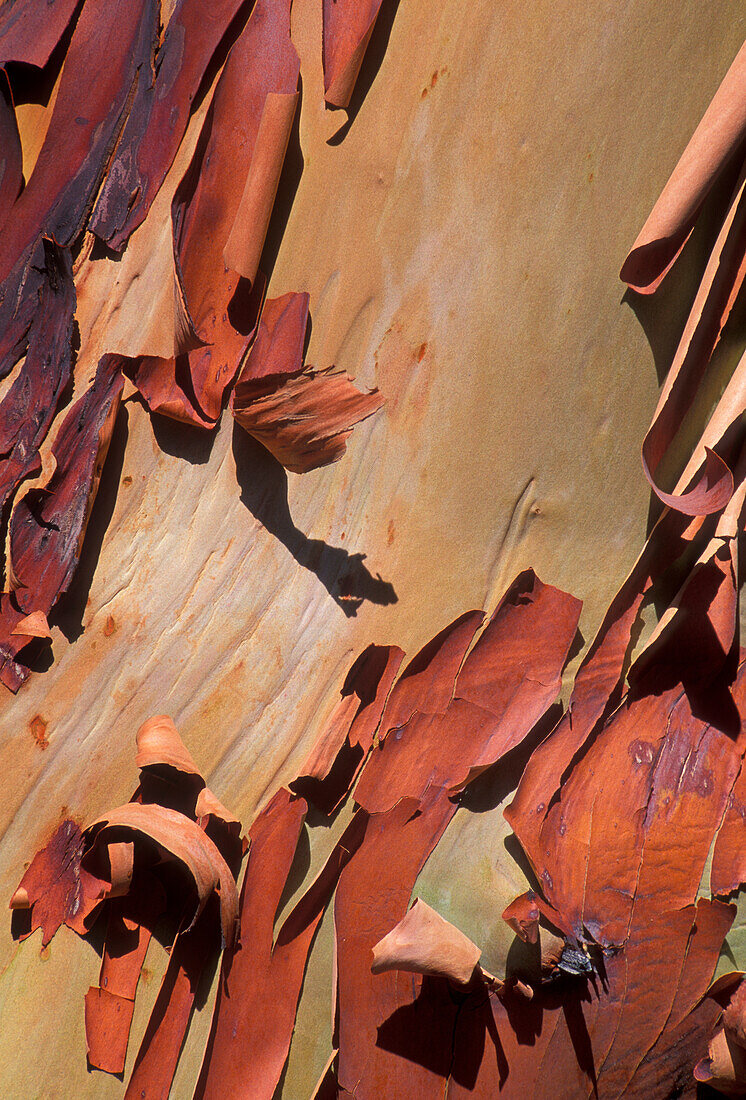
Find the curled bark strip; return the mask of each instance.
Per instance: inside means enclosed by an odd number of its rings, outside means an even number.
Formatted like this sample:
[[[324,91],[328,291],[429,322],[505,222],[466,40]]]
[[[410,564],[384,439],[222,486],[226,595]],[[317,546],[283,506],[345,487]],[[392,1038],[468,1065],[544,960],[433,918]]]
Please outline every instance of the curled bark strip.
[[[323,56],[325,99],[330,106],[341,107],[348,106],[381,5],[382,0],[323,0]]]
[[[746,447],[743,447],[736,466],[736,490],[719,518],[714,533],[671,603],[661,617],[644,649],[637,655],[629,673],[629,683],[637,684],[648,679],[664,682],[678,678],[691,690],[696,686],[700,692],[722,672],[727,662],[737,656],[739,571],[738,535],[744,528],[746,500]]]
[[[0,653],[4,659],[0,678],[14,692],[28,676],[28,670],[15,658],[29,639],[18,632],[19,624],[33,612],[48,614],[70,584],[79,560],[88,522],[96,495],[113,430],[123,384],[119,357],[105,356],[99,364],[93,385],[70,410],[59,428],[52,449],[57,464],[45,489],[29,490],[14,508],[10,523],[10,570],[14,590],[12,598],[4,595],[0,601]]]
[[[639,293],[650,294],[656,290],[679,255],[691,232],[705,197],[726,166],[730,163],[746,136],[746,46],[742,46],[663,190],[624,263],[620,275],[621,279]]]
[[[212,427],[220,415],[226,390],[233,381],[254,334],[264,290],[254,268],[250,283],[236,271],[226,270],[223,254],[237,220],[235,244],[241,236],[241,248],[228,251],[240,270],[245,270],[248,256],[260,256],[274,195],[271,185],[283,161],[287,137],[272,127],[262,135],[262,147],[258,143],[268,95],[295,109],[300,69],[298,56],[290,40],[290,0],[259,0],[233,47],[219,79],[196,152],[174,198],[172,208],[175,260],[184,302],[199,341],[205,345],[173,360],[143,359],[135,375],[136,384],[154,411],[204,427]],[[256,214],[258,187],[261,183],[261,224],[242,225],[241,199],[256,156],[257,164],[248,196]],[[267,140],[283,140],[271,148],[277,172],[267,174]]]
[[[209,63],[242,6],[242,0],[215,0],[206,7],[200,0],[178,0],[166,27],[150,78],[138,83],[137,96],[123,130],[91,218],[90,230],[115,249],[122,250],[131,234],[144,220],[173,161],[186,128],[191,107]]]
[[[216,275],[224,270],[223,253],[239,212],[241,198],[252,163],[267,94],[296,96],[299,76],[299,59],[290,39],[290,0],[258,0],[244,30],[234,44],[219,80],[203,131],[204,136],[173,202],[174,239],[186,301],[200,335],[210,342],[222,308],[230,301],[238,284],[239,274],[227,278],[218,303],[216,296]],[[227,160],[232,165],[229,174],[224,169]]]
[[[354,427],[380,409],[385,401],[377,389],[365,393],[357,390],[346,372],[329,369],[317,371],[310,369],[299,375],[268,382],[239,379],[233,394],[232,409],[236,422],[265,447],[289,471],[301,473],[327,465],[339,459],[346,450],[346,443]]]
[[[441,977],[461,986],[468,986],[477,974],[481,950],[463,933],[418,898],[405,916],[388,934],[373,947],[371,971],[375,974],[396,970]]]
[[[741,174],[730,201],[725,220],[708,263],[679,344],[664,384],[652,422],[643,442],[642,452],[644,473],[659,498],[665,504],[689,515],[709,514],[723,508],[733,492],[733,480],[731,472],[715,452],[706,447],[703,467],[696,479],[684,492],[666,493],[655,484],[656,470],[691,405],[733,306],[746,274],[746,169]]]
[[[177,771],[189,775],[202,775],[185,746],[171,718],[166,715],[158,715],[151,718],[141,725],[136,736],[137,751],[135,759],[136,766],[140,769],[163,765],[173,768]]]
[[[47,0],[43,7],[33,0],[15,0],[4,5],[0,13],[0,65],[9,62],[19,62],[43,68],[62,37],[80,0]]]
[[[87,827],[86,833],[94,851],[103,842],[108,842],[122,831],[153,842],[169,858],[173,858],[187,870],[193,880],[198,899],[196,910],[189,927],[193,926],[213,892],[219,896],[222,935],[224,944],[231,945],[236,937],[238,917],[238,902],[235,881],[229,868],[215,845],[195,823],[176,811],[152,804],[130,803],[110,811]]]
[[[153,0],[86,0],[75,28],[64,64],[60,85],[45,140],[30,179],[13,207],[13,212],[0,233],[0,282],[4,282],[16,263],[25,256],[41,233],[64,246],[71,244],[82,230],[127,112],[132,92],[140,76],[151,68],[157,33],[157,6]]]
[[[226,391],[232,381],[244,353],[251,344],[261,311],[266,285],[260,273],[247,296],[239,289],[231,304],[235,311],[230,319],[227,305],[213,345],[200,347],[171,359],[149,356],[138,359],[132,368],[132,379],[151,410],[181,422],[208,429],[214,428],[222,410]]]

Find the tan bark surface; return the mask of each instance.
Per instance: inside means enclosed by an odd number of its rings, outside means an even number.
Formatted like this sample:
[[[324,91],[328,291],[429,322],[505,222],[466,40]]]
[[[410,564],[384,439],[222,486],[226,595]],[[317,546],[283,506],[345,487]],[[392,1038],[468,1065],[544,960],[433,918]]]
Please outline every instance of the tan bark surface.
[[[292,28],[304,79],[299,139],[304,163],[270,284],[270,295],[309,290],[313,327],[307,362],[344,369],[363,387],[378,385],[388,402],[383,412],[357,428],[340,463],[306,475],[287,474],[225,415],[215,437],[151,418],[131,399],[115,438],[67,617],[74,642],[53,629],[54,665],[2,700],[0,895],[9,899],[28,861],[65,813],[86,822],[128,799],[136,783],[134,732],[150,714],[169,713],[216,795],[248,826],[258,807],[305,759],[354,656],[370,642],[399,644],[410,654],[464,609],[490,608],[517,571],[531,564],[542,579],[584,599],[581,628],[588,639],[644,541],[648,502],[638,451],[657,398],[656,365],[666,367],[689,290],[687,258],[640,322],[624,299],[618,267],[746,33],[742,5],[711,0],[562,0],[535,4],[402,0],[393,19],[384,12],[364,68],[365,97],[344,141],[327,140],[344,124],[344,114],[323,110],[320,3],[295,0]],[[97,979],[99,958],[65,927],[40,957],[38,934],[19,946],[10,939],[9,916],[0,943],[0,1092],[8,1098],[119,1097],[122,1083],[86,1069],[82,995]],[[483,791],[476,811],[460,810],[424,874],[420,894],[483,948],[483,965],[499,973],[511,935],[499,914],[526,882],[507,849],[499,800],[507,791]],[[328,913],[312,955],[283,1094],[293,1100],[309,1095],[328,1054],[331,923]],[[173,1096],[190,1097],[204,1045],[212,997],[206,989],[177,1073]],[[165,952],[154,943],[135,1013],[126,1080],[165,964]],[[309,875],[320,860],[314,840]]]

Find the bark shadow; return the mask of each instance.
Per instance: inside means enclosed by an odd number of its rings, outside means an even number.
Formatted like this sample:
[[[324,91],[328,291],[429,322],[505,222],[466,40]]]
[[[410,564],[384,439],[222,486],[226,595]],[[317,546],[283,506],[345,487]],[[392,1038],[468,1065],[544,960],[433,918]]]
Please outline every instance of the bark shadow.
[[[287,472],[268,451],[239,426],[233,425],[233,450],[242,502],[255,519],[283,544],[299,565],[315,574],[347,617],[354,617],[362,604],[367,601],[384,607],[399,601],[394,586],[378,574],[374,576],[364,564],[365,554],[348,552],[345,548],[332,546],[319,539],[310,539],[295,525],[289,509]]]

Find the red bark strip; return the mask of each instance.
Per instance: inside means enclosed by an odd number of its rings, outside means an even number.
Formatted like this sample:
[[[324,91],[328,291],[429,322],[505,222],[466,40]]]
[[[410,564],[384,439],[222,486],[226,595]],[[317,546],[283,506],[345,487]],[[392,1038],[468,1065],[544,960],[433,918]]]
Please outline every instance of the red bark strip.
[[[14,0],[0,8],[0,65],[9,62],[18,62],[43,68],[66,30],[80,0],[48,0],[42,5],[36,0]]]
[[[134,1000],[110,993],[106,990],[98,987],[90,987],[85,996],[85,1018],[86,1040],[89,1065],[108,1073],[119,1074],[124,1070],[129,1035],[134,1008]]]
[[[256,820],[250,831],[250,847],[240,898],[240,937],[234,951],[225,954],[209,1040],[195,1094],[195,1100],[216,1096],[247,1097],[272,1096],[287,1055],[297,1001],[261,1002],[268,984],[272,987],[272,948],[275,917],[293,860],[307,810],[306,801],[281,788]],[[291,1008],[290,1027],[284,1054],[273,1045],[278,1041],[281,1049],[285,1043],[284,1029],[276,1023],[279,1013]],[[249,1053],[263,1058],[262,1066],[253,1066]],[[271,1082],[280,1055],[277,1079]],[[274,1007],[272,1013],[267,1011],[268,1002]]]
[[[4,69],[0,75],[0,230],[4,223],[20,191],[23,180],[23,157],[10,86]]]
[[[157,6],[153,0],[86,0],[71,40],[47,134],[32,173],[0,235],[0,283],[5,280],[17,262],[26,254],[41,233],[64,246],[71,244],[82,229],[126,115],[130,99],[139,77],[151,68],[157,33]]]
[[[137,94],[94,209],[89,229],[116,250],[123,249],[131,233],[143,222],[173,161],[186,128],[192,104],[209,63],[222,40],[232,29],[232,22],[244,4],[242,0],[214,0],[207,6],[200,0],[179,0],[170,17],[151,72],[138,83]]]
[[[3,660],[0,678],[13,691],[28,677],[28,670],[15,658],[29,639],[12,634],[18,622],[31,612],[41,610],[47,615],[70,584],[79,560],[86,529],[106,458],[123,385],[119,357],[105,355],[100,362],[93,385],[72,408],[61,425],[52,448],[57,467],[45,489],[29,491],[16,506],[10,522],[10,554],[14,596],[2,596],[0,603],[0,650]],[[0,418],[15,389],[15,384],[0,409]],[[9,477],[5,470],[0,470],[0,483]],[[29,356],[34,345],[34,337],[29,345]],[[42,426],[52,419],[48,415]]]

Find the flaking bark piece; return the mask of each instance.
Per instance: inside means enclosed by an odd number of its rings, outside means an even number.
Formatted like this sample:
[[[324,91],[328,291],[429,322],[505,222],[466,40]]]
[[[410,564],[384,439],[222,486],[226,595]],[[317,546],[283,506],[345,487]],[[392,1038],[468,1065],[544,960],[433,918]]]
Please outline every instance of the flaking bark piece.
[[[34,857],[10,902],[10,910],[31,909],[30,927],[18,936],[23,940],[38,928],[42,928],[42,947],[46,946],[63,923],[82,935],[88,930],[85,922],[106,892],[107,884],[104,879],[90,873],[81,864],[85,843],[80,826],[72,819],[66,819],[61,823],[48,842]]]
[[[734,1097],[743,1097],[746,1092],[746,1050],[729,1035],[724,1028],[720,1028],[713,1036],[709,1043],[707,1055],[698,1062],[694,1068],[694,1077],[696,1081],[706,1084],[724,1095]]]
[[[51,639],[51,634],[47,618],[44,612],[39,610],[31,613],[21,618],[11,633],[12,636],[22,636],[28,638],[32,638]]]
[[[196,824],[184,815],[161,806],[150,804],[130,803],[110,811],[92,823],[86,830],[86,837],[94,851],[104,842],[111,840],[121,833],[134,835],[135,843],[139,837],[154,843],[164,858],[175,860],[186,869],[194,883],[198,898],[197,908],[187,928],[192,928],[213,892],[219,895],[221,930],[224,945],[232,945],[236,937],[238,917],[238,901],[235,880],[226,862],[216,846]]]
[[[366,392],[359,392],[346,372],[329,368],[322,370],[308,369],[300,375],[256,381],[239,377],[232,399],[232,412],[238,424],[261,443],[289,471],[302,473],[330,464],[338,460],[346,450],[346,442],[355,426],[375,413],[384,405],[384,399],[377,389]]]
[[[537,944],[539,937],[539,925],[540,911],[534,891],[528,890],[516,898],[502,913],[502,918],[513,930],[520,939],[526,943]]]
[[[325,100],[331,107],[342,107],[348,106],[381,5],[382,0],[323,0],[323,57]]]
[[[539,920],[542,915],[552,925],[567,935],[568,930],[564,923],[560,914],[533,890],[530,889],[517,897],[502,913],[502,918],[515,932],[524,943],[537,943],[539,939]]]
[[[468,986],[478,975],[481,950],[463,933],[421,900],[417,899],[404,918],[382,939],[373,948],[372,974],[378,974],[386,971],[399,970],[426,975],[443,977],[459,986]]]

